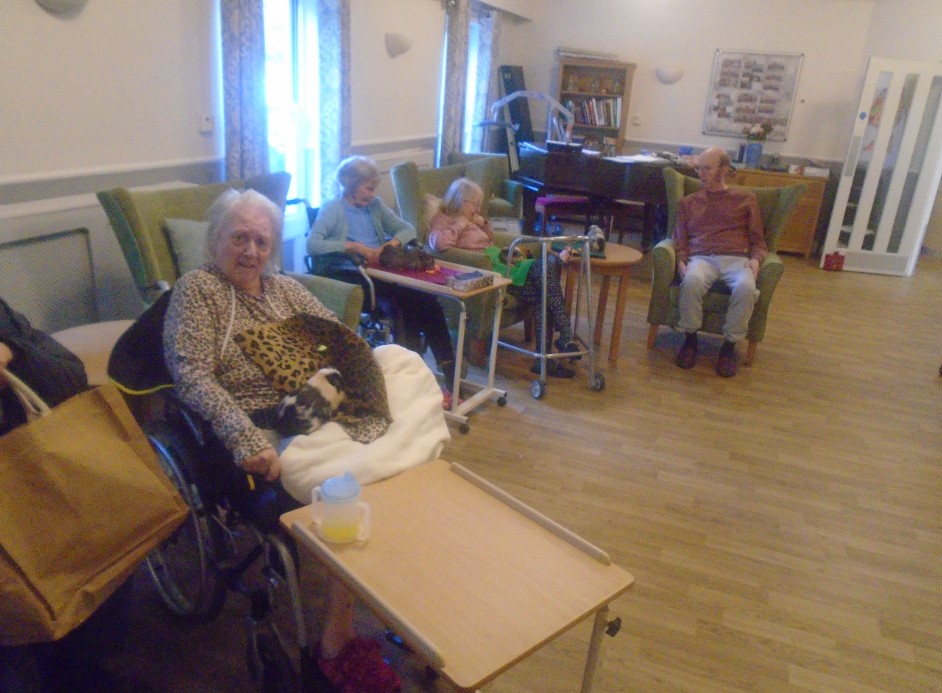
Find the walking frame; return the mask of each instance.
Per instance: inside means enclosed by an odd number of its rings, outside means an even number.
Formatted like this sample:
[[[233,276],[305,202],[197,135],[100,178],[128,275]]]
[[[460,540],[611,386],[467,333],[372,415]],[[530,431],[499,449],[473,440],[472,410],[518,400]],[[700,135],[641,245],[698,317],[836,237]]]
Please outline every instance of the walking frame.
[[[541,247],[538,261],[542,263],[542,290],[540,308],[542,317],[540,334],[535,337],[537,350],[533,351],[499,339],[498,346],[538,359],[540,365],[539,378],[531,384],[531,394],[534,399],[540,399],[546,394],[547,362],[554,359],[576,359],[584,355],[588,356],[588,383],[591,390],[600,391],[605,387],[604,375],[596,370],[594,339],[585,339],[579,334],[580,310],[584,307],[589,335],[594,335],[595,317],[592,312],[591,289],[591,238],[587,235],[542,237],[522,236],[513,240],[507,250],[508,258],[513,258],[516,246],[521,243],[539,243]],[[551,341],[548,337],[547,291],[548,259],[552,243],[565,243],[575,251],[581,264],[581,271],[577,273],[576,300],[571,321],[574,343],[582,348],[575,351],[556,353],[550,353]],[[508,260],[505,270],[505,276],[509,275],[511,264]]]

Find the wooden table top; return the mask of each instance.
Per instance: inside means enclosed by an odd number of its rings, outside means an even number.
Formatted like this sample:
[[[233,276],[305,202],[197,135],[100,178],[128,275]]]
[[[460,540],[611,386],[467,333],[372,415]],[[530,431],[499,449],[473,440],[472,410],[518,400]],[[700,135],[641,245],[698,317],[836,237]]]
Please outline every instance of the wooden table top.
[[[601,268],[622,267],[634,264],[638,262],[643,258],[643,254],[635,248],[615,243],[606,243],[605,248],[605,258],[598,258],[594,257],[590,258],[591,264],[593,268]]]
[[[463,690],[474,690],[631,588],[635,578],[618,566],[603,561],[607,555],[571,534],[569,540],[540,523],[540,515],[498,490],[488,491],[480,485],[489,485],[461,467],[437,460],[363,488],[363,499],[371,505],[371,537],[362,544],[332,545],[319,540],[314,529],[310,505],[283,515],[281,521],[414,649],[424,655],[452,684]]]

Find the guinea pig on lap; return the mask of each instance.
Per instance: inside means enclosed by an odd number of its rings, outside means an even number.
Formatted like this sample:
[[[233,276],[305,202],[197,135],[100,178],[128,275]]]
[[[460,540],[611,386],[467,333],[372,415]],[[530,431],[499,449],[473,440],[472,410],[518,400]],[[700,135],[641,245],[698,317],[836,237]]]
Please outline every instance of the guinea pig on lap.
[[[325,423],[331,420],[346,396],[342,376],[336,368],[323,368],[318,371],[295,393],[285,396],[276,408],[272,427],[283,437],[313,433]]]

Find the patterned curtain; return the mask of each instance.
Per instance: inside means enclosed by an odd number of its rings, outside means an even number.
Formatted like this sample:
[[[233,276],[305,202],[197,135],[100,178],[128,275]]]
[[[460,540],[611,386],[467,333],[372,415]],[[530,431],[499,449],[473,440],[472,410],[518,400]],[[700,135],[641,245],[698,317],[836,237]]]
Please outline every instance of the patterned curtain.
[[[480,7],[475,3],[474,15],[478,26],[478,43],[477,52],[478,60],[477,71],[478,77],[474,102],[475,106],[473,116],[475,123],[491,119],[490,105],[499,98],[498,73],[497,59],[501,26],[502,12],[496,9]],[[487,130],[481,127],[471,129],[471,139],[468,150],[473,152],[488,151]]]
[[[443,0],[446,13],[445,44],[445,66],[443,84],[442,106],[439,121],[438,146],[436,157],[436,166],[443,166],[450,152],[461,150],[466,90],[468,53],[468,39],[470,19],[470,0]]]
[[[222,0],[220,4],[226,159],[226,178],[232,180],[267,173],[269,169],[265,91],[265,62],[263,0]]]
[[[350,0],[318,0],[318,18],[320,101],[320,174],[322,199],[327,199],[336,195],[335,172],[341,160],[349,153],[351,144],[350,93]]]

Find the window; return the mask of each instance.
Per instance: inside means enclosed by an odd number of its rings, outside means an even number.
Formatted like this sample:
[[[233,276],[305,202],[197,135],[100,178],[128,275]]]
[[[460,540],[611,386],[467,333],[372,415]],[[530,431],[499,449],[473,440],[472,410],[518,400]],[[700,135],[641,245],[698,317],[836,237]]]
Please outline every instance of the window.
[[[486,109],[488,104],[482,104],[479,84],[479,70],[485,73],[480,77],[485,80],[484,93],[485,100],[487,91],[486,82],[488,77],[486,68],[490,65],[481,65],[479,61],[479,23],[476,12],[470,23],[468,41],[468,53],[465,110],[463,122],[464,126],[462,150],[466,152],[480,150],[481,134],[481,129],[477,124],[482,120],[481,113]]]
[[[288,197],[304,197],[314,206],[319,206],[321,199],[320,163],[318,146],[320,113],[316,0],[264,0],[264,13],[266,56],[266,97],[268,124],[269,157],[272,170],[285,170],[292,174],[292,186]]]

